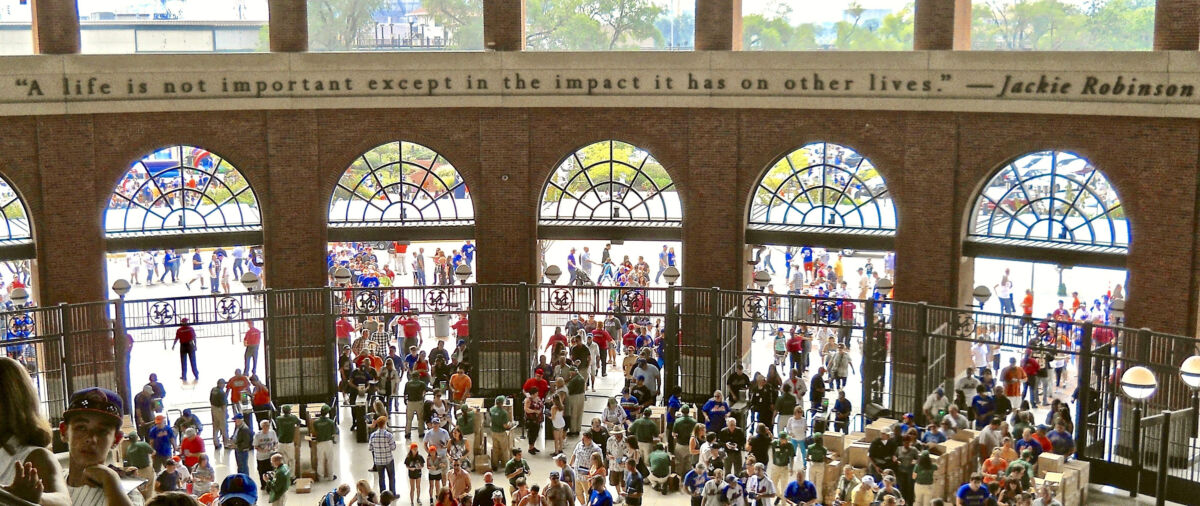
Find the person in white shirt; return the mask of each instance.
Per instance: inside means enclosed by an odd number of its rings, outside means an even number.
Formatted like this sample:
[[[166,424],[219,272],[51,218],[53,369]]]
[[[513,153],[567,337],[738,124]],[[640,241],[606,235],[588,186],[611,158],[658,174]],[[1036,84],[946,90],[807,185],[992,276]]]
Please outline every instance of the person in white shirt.
[[[260,488],[267,489],[267,481],[263,476],[268,472],[274,469],[270,462],[271,455],[277,451],[279,442],[278,438],[275,432],[271,427],[271,422],[263,419],[260,423],[260,431],[255,434],[252,440],[256,455],[257,468],[262,486]]]
[[[796,454],[802,456],[801,463],[802,467],[806,466],[807,460],[807,445],[805,444],[807,425],[806,416],[802,407],[797,406],[794,411],[792,416],[787,421],[786,428],[789,439],[796,450]]]
[[[767,478],[764,464],[760,462],[754,464],[754,474],[747,479],[746,486],[747,495],[753,496],[758,506],[771,506],[775,503],[776,490],[772,481]]]
[[[120,443],[123,412],[123,401],[116,393],[98,388],[89,388],[74,393],[71,397],[68,409],[63,413],[63,422],[60,429],[69,447],[67,486],[73,506],[142,506],[143,496],[136,486],[127,486],[116,469],[106,465],[108,454]]]

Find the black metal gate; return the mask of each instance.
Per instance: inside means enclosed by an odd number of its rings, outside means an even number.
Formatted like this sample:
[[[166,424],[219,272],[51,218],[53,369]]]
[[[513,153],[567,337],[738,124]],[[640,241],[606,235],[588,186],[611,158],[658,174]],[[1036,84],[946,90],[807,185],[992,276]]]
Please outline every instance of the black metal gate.
[[[336,355],[333,324],[334,315],[328,290],[321,288],[268,290],[250,295],[250,297],[263,297],[266,316],[264,327],[268,383],[272,390],[272,398],[276,404],[295,404],[328,403],[336,406]]]

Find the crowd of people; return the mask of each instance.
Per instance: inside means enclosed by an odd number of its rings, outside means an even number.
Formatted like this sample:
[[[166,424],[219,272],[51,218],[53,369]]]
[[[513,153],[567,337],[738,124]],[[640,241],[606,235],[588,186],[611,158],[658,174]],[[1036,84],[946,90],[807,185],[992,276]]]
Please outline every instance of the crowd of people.
[[[447,252],[437,246],[427,260],[424,246],[412,246],[406,242],[388,242],[384,250],[379,243],[332,243],[328,249],[326,261],[331,275],[334,269],[344,267],[351,272],[351,286],[367,288],[398,286],[452,285],[456,282],[455,271],[461,265],[473,266],[475,247],[471,240],[466,240],[462,245]]]
[[[171,249],[124,252],[124,264],[131,286],[177,285],[181,281],[189,292],[195,285],[201,292],[230,294],[245,272],[251,272],[262,278],[265,259],[262,246],[235,246],[230,250],[220,247],[210,251],[198,249],[182,250]]]

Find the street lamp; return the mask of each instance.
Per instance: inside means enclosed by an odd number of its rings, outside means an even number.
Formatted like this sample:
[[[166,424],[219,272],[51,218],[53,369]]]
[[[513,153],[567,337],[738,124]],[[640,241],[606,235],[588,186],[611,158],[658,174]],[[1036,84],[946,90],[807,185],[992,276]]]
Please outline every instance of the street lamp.
[[[246,271],[240,278],[240,282],[244,285],[247,291],[253,292],[259,288],[261,282],[259,276],[250,271]]]
[[[1124,299],[1116,299],[1111,302],[1109,306],[1110,316],[1111,314],[1112,325],[1119,326],[1123,323],[1125,302]]]
[[[979,285],[974,288],[972,295],[974,300],[978,302],[979,308],[981,311],[983,308],[985,303],[991,298],[992,294],[991,290],[986,285]]]
[[[472,274],[472,270],[470,265],[464,263],[458,266],[455,270],[454,274],[455,276],[461,284],[465,284],[467,280]]]
[[[769,273],[765,270],[758,270],[754,275],[754,282],[759,290],[764,290],[767,285],[771,283],[771,277]]]
[[[664,277],[669,286],[674,286],[678,279],[680,278],[681,274],[678,268],[674,266],[668,266],[663,273],[663,277]]]
[[[335,284],[340,285],[346,285],[350,282],[351,276],[351,272],[347,268],[343,267],[338,267],[333,273]]]
[[[123,279],[119,279],[114,281],[111,288],[120,298],[124,298],[131,290],[131,285],[128,280]]]
[[[1195,355],[1185,359],[1180,368],[1180,374],[1182,381],[1193,391],[1193,433],[1200,433],[1200,355]]]
[[[879,295],[886,300],[894,285],[892,281],[888,278],[881,278],[876,282],[875,287],[875,293]]]
[[[544,272],[544,276],[549,280],[550,284],[556,284],[557,281],[562,274],[561,268],[556,265],[552,264],[547,266]]]
[[[22,287],[18,287],[10,293],[10,300],[18,307],[24,307],[30,298],[26,289]]]
[[[1063,272],[1071,267],[1067,266],[1061,265],[1056,265],[1055,268],[1058,274],[1058,279],[1059,283],[1058,287],[1057,296],[1062,297],[1067,296],[1067,291],[1065,283],[1063,281]]]
[[[1141,443],[1141,428],[1142,406],[1145,400],[1153,395],[1157,387],[1157,381],[1151,370],[1141,366],[1136,366],[1126,370],[1122,375],[1120,381],[1120,386],[1124,394],[1132,400],[1134,404],[1132,416],[1133,429],[1132,434],[1132,460],[1135,473],[1135,483],[1130,493],[1130,497],[1136,497],[1140,488],[1140,479],[1142,468]]]

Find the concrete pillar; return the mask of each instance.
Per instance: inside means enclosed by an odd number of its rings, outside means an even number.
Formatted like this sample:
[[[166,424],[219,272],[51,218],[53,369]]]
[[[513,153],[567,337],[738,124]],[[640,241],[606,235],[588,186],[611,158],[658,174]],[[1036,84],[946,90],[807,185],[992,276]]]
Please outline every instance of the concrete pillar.
[[[916,0],[915,9],[914,50],[970,50],[971,8],[971,0]]]
[[[32,27],[34,52],[38,54],[76,54],[80,52],[80,32],[79,17],[76,0],[33,0],[32,6]]]
[[[270,51],[275,52],[303,52],[308,50],[307,0],[269,0],[269,31]]]
[[[263,207],[264,223],[265,287],[279,289],[317,287],[326,285],[326,268],[327,218],[329,195],[322,192],[321,184],[298,184],[299,181],[312,180],[312,175],[317,173],[319,144],[316,126],[319,122],[316,111],[281,111],[267,111],[268,178],[265,198],[259,200]]]
[[[1200,47],[1200,3],[1193,0],[1157,0],[1155,12],[1154,50],[1168,50],[1197,51]]]
[[[525,0],[488,0],[483,3],[484,44],[486,49],[498,51],[522,51],[525,47],[525,25],[526,9]]]
[[[742,0],[696,0],[695,33],[695,50],[742,50]]]

